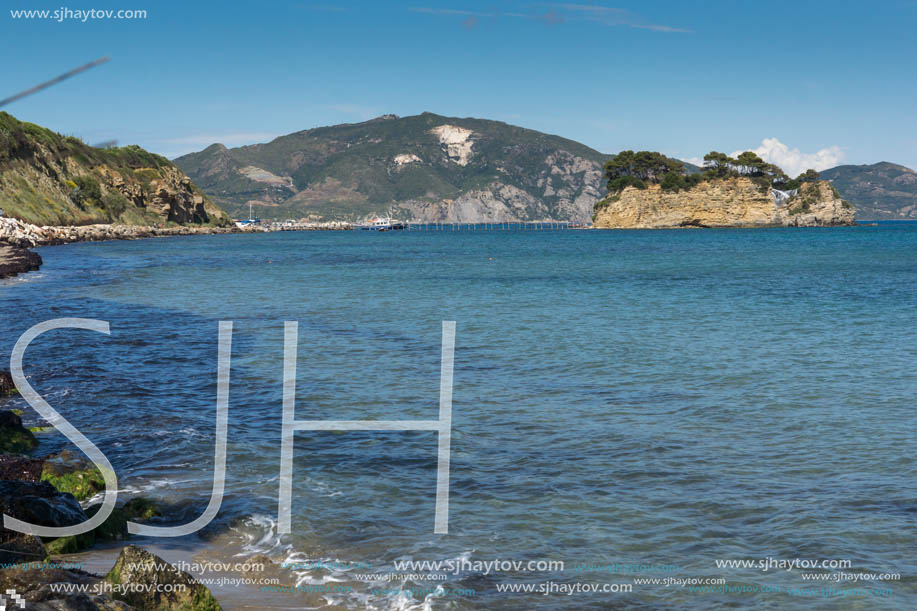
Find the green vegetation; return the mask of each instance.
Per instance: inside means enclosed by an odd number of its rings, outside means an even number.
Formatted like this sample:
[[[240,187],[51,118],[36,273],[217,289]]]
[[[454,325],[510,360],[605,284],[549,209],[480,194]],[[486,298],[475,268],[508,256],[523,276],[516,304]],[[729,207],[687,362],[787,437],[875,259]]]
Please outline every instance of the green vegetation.
[[[888,161],[869,165],[846,165],[822,171],[821,177],[832,182],[845,199],[855,206],[857,219],[866,220],[917,220],[917,171]]]
[[[608,189],[612,192],[618,192],[629,186],[641,189],[646,188],[647,183],[659,184],[668,178],[671,184],[671,176],[685,173],[684,165],[679,161],[666,157],[660,153],[647,151],[634,152],[626,149],[605,164],[605,174],[608,179]]]
[[[703,168],[698,172],[689,172],[684,163],[656,152],[626,150],[616,155],[604,165],[610,197],[597,203],[596,211],[613,201],[627,187],[644,189],[651,184],[655,184],[665,191],[675,192],[691,189],[702,181],[743,177],[753,181],[765,194],[771,187],[782,190],[798,189],[802,184],[816,182],[819,177],[815,170],[808,170],[795,179],[790,179],[778,166],[766,162],[753,152],[747,151],[734,158],[715,150],[705,155]]]
[[[186,602],[182,607],[182,611],[222,611],[222,608],[207,588],[203,587],[197,587],[194,591],[192,600],[189,606]]]
[[[128,520],[137,521],[146,521],[154,517],[159,517],[163,514],[157,505],[147,499],[140,497],[129,500],[124,506],[123,509],[125,515]]]
[[[49,483],[59,491],[72,494],[76,499],[82,501],[105,489],[105,481],[101,472],[92,463],[86,463],[85,468],[63,468],[49,461],[44,464],[41,476],[41,481]]]
[[[94,176],[78,176],[72,182],[76,183],[76,188],[71,195],[71,199],[83,210],[90,206],[97,206],[101,203],[102,197],[101,187],[99,181]]]
[[[173,568],[160,568],[166,563],[160,558],[135,546],[129,546],[123,549],[115,564],[103,579],[110,584],[133,585],[159,584],[174,586],[160,592],[151,593],[142,588],[123,588],[113,593],[113,598],[127,603],[130,607],[147,611],[220,611],[221,607],[207,588],[190,575]]]
[[[0,452],[7,453],[19,454],[28,452],[37,447],[38,443],[33,433],[27,429],[20,427],[0,427]]]
[[[60,537],[49,541],[44,544],[46,552],[50,555],[60,555],[78,553],[86,550],[92,547],[95,543],[95,538],[92,532],[79,535]]]
[[[73,137],[66,137],[34,124],[19,121],[7,113],[0,112],[0,201],[7,215],[40,225],[78,225],[96,223],[152,224],[165,222],[164,218],[146,208],[146,203],[154,198],[153,181],[171,177],[177,194],[175,207],[189,208],[190,194],[204,196],[194,185],[183,184],[178,187],[174,177],[182,175],[169,160],[133,145],[119,148],[94,148]],[[229,218],[204,197],[204,215],[199,210],[183,210],[181,219],[186,222],[202,224],[229,224]],[[127,198],[119,189],[130,188],[125,193],[136,193],[137,182],[141,188],[138,197]]]
[[[90,532],[79,535],[56,538],[45,543],[45,549],[49,555],[73,554],[92,548],[97,542],[120,541],[126,540],[129,536],[127,528],[127,523],[130,519],[123,508],[115,507],[105,522]],[[85,511],[87,517],[92,518],[103,506],[99,503],[88,507]]]
[[[441,202],[477,189],[493,189],[494,182],[524,190],[554,215],[564,190],[582,193],[585,166],[574,169],[576,179],[566,184],[552,166],[564,171],[572,165],[574,156],[589,162],[591,171],[605,162],[608,156],[574,141],[494,121],[423,113],[417,116],[380,118],[360,123],[324,127],[285,135],[263,145],[231,148],[215,144],[202,151],[181,157],[174,162],[231,214],[248,216],[248,200],[272,202],[272,207],[254,207],[256,215],[274,218],[300,218],[311,214],[328,219],[351,220],[375,213],[399,215],[398,207],[403,201]],[[447,159],[443,144],[430,130],[446,124],[472,130],[472,156],[464,166]],[[250,165],[293,180],[294,189],[251,180],[239,171]],[[414,154],[422,161],[396,166],[393,162],[395,155]],[[544,210],[524,212],[540,219],[545,215]],[[557,210],[557,219],[567,213]]]

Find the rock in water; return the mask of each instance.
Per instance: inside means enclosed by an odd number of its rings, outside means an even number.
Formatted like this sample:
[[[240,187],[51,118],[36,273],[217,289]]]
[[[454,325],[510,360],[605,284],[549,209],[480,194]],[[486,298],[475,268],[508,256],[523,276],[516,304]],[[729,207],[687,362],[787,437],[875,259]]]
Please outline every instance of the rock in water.
[[[9,371],[0,371],[0,397],[8,396],[15,393],[16,389],[10,373]]]
[[[0,411],[0,452],[21,454],[29,451],[35,448],[39,444],[32,432],[22,426],[22,422],[20,416],[11,411]]]
[[[13,276],[31,271],[39,270],[42,260],[38,254],[24,248],[0,242],[0,279]]]
[[[690,227],[763,227],[796,226],[833,226],[854,224],[854,208],[844,201],[830,184],[824,181],[804,184],[798,194],[778,204],[771,191],[763,190],[750,179],[741,177],[704,181],[687,190],[667,191],[656,185],[649,185],[644,190],[629,186],[597,203],[594,221],[595,228],[644,229]]]
[[[46,456],[41,476],[41,480],[49,483],[62,492],[68,492],[80,501],[87,499],[104,490],[105,486],[104,477],[97,467],[90,461],[77,453],[69,450],[64,450],[58,454]]]
[[[129,546],[124,548],[114,566],[104,579],[110,583],[136,587],[124,587],[125,593],[116,593],[116,598],[141,611],[157,611],[161,609],[185,609],[189,611],[222,611],[220,606],[206,587],[199,583],[189,574],[176,569],[162,559],[147,551],[135,546]],[[156,591],[156,584],[163,587],[158,589],[171,591]]]

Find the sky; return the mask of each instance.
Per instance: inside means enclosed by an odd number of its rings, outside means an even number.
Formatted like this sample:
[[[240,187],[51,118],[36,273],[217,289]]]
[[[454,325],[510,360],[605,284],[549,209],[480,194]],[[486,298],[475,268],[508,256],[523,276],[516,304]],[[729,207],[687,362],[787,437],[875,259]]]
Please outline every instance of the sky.
[[[868,3],[818,0],[631,2],[579,0],[575,2],[444,2],[268,1],[178,2],[143,0],[4,0],[0,20],[3,65],[0,99],[102,56],[111,61],[2,109],[15,116],[94,143],[137,144],[171,158],[220,142],[232,146],[266,141],[283,134],[319,126],[362,121],[388,112],[402,116],[428,111],[450,116],[494,119],[570,138],[609,154],[625,149],[654,150],[695,162],[708,152],[754,150],[792,174],[805,168],[890,161],[917,168],[917,37],[917,0],[890,0]],[[13,10],[146,10],[146,18],[13,18]]]

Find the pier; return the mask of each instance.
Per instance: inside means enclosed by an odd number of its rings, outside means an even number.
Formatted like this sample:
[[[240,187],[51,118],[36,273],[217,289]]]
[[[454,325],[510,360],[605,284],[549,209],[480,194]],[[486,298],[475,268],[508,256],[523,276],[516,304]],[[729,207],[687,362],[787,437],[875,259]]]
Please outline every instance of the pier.
[[[496,231],[557,231],[587,228],[584,224],[565,221],[530,221],[528,222],[497,222],[475,223],[457,223],[453,222],[429,223],[407,222],[404,229],[408,231],[458,232]]]
[[[383,229],[387,231],[396,230],[430,232],[472,232],[495,231],[513,232],[560,231],[591,228],[591,224],[562,221],[497,222],[475,223],[443,222],[435,223],[393,221],[391,228]],[[363,224],[344,221],[314,222],[297,221],[259,221],[237,225],[237,231],[250,232],[303,231],[314,231],[329,230],[348,231],[362,228]]]

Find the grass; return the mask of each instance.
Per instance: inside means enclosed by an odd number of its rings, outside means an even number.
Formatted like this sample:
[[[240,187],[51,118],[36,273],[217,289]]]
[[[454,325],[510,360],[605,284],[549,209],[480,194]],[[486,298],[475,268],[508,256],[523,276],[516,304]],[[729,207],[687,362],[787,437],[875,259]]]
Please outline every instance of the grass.
[[[81,225],[97,223],[150,224],[165,221],[142,205],[137,206],[115,187],[116,181],[107,176],[118,175],[130,186],[140,184],[141,203],[153,200],[152,181],[162,179],[164,170],[175,168],[168,159],[134,145],[102,149],[89,146],[77,138],[57,134],[41,126],[19,121],[7,113],[0,112],[0,205],[8,215],[37,225]],[[230,219],[204,196],[208,215],[194,218],[198,223],[227,225]],[[193,194],[203,196],[202,192],[191,184],[190,189]],[[188,187],[176,185],[176,190],[180,191]]]

